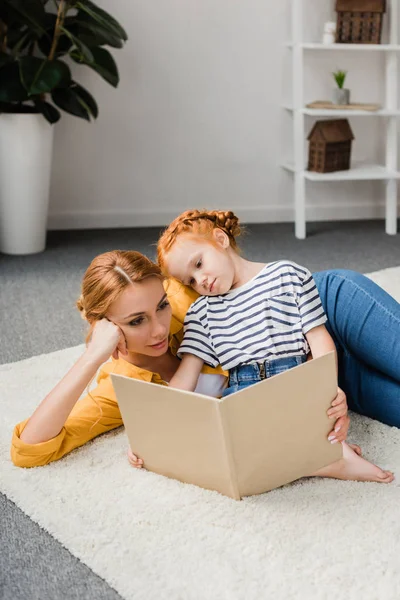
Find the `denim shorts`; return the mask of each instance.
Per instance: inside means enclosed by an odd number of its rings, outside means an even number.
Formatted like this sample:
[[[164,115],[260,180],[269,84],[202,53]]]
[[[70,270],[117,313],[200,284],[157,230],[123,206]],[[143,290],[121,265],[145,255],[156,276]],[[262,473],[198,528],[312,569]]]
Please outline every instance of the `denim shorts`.
[[[232,368],[229,372],[229,378],[228,387],[225,389],[222,397],[225,397],[252,385],[264,379],[269,378],[304,363],[307,359],[307,354],[288,357],[283,357],[274,359],[266,360],[262,363],[251,363],[242,365]]]

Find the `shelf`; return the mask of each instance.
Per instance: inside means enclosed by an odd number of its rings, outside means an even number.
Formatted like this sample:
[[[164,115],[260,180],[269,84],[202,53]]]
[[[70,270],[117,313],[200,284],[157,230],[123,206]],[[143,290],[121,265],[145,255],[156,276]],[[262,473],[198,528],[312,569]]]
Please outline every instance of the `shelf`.
[[[298,110],[303,114],[316,117],[323,116],[327,117],[344,116],[379,116],[383,117],[400,116],[400,109],[381,109],[374,111],[361,110],[343,109],[317,109],[307,108],[295,109],[289,106],[284,106],[284,109],[291,112],[294,112]]]
[[[337,51],[374,51],[389,52],[393,51],[398,52],[400,51],[400,45],[396,44],[344,44],[340,43],[334,44],[310,43],[299,43],[297,46],[306,50],[314,50]],[[296,44],[289,42],[285,45],[292,49]]]
[[[382,44],[354,43],[341,43],[323,44],[316,30],[307,32],[304,25],[309,23],[312,9],[311,4],[322,4],[328,9],[333,0],[321,0],[309,3],[307,12],[303,0],[291,0],[291,37],[286,45],[291,51],[290,59],[292,87],[291,94],[283,108],[291,114],[292,140],[292,164],[282,165],[293,175],[294,218],[295,234],[298,239],[305,239],[307,232],[307,201],[311,186],[307,182],[381,181],[384,185],[380,191],[385,196],[385,228],[387,234],[393,235],[397,234],[398,208],[398,192],[400,177],[398,143],[400,108],[399,78],[400,56],[400,0],[387,0],[388,16],[385,17],[387,36]],[[327,173],[318,173],[307,170],[306,131],[310,129],[309,117],[332,119],[342,119],[346,117],[352,123],[357,118],[374,117],[381,118],[380,122],[374,121],[379,127],[380,134],[384,141],[384,153],[380,143],[381,156],[368,159],[366,154],[363,162],[351,161],[352,169]],[[305,89],[305,78],[310,73],[305,67],[309,59],[318,56],[322,60],[324,54],[324,62],[338,59],[342,60],[345,55],[356,57],[356,52],[361,60],[359,67],[364,76],[365,86],[379,85],[381,102],[377,110],[365,110],[366,106],[339,106],[334,108],[330,103],[313,103],[311,108],[306,106],[306,100],[309,96],[309,89]],[[377,84],[369,67],[373,56],[380,56],[379,65],[374,63],[374,69],[382,71],[382,80]],[[322,65],[312,64],[307,66],[313,70]],[[365,137],[364,145],[369,147],[370,143]],[[321,22],[319,30],[322,36],[323,22]],[[364,118],[363,124],[365,128],[368,124]],[[329,91],[325,90],[325,94],[329,97]],[[371,164],[375,160],[381,164]]]
[[[306,180],[318,182],[339,181],[350,181],[387,180],[400,179],[400,172],[394,171],[390,171],[383,166],[379,165],[373,165],[357,164],[349,170],[332,172],[333,173],[319,173],[305,170],[301,172]],[[284,169],[294,173],[296,172],[293,164],[287,163],[283,165]]]

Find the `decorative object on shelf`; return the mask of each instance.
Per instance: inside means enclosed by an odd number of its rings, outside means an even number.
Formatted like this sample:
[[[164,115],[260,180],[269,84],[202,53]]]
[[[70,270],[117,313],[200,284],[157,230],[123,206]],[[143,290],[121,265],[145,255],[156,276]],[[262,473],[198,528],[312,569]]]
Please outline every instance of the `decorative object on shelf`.
[[[336,35],[336,22],[333,21],[329,21],[324,24],[324,30],[322,39],[322,43],[328,45],[333,44],[335,43]]]
[[[319,100],[307,104],[306,108],[325,110],[364,110],[368,112],[374,112],[380,109],[382,105],[376,104],[354,103],[343,105],[335,104],[330,101]]]
[[[128,36],[120,24],[108,13],[89,0],[0,0],[0,252],[11,254],[28,254],[43,251],[45,247],[52,155],[53,124],[61,118],[60,110],[89,121],[97,117],[98,109],[94,97],[74,79],[70,67],[72,61],[95,71],[108,83],[117,88],[119,80],[118,70],[112,55],[105,47],[122,48]],[[79,76],[78,68],[73,74]]]
[[[383,15],[386,11],[386,0],[336,0],[337,19],[336,36],[336,43],[373,44],[381,44],[381,39]]]
[[[329,173],[331,172],[350,169],[351,145],[354,138],[350,125],[347,119],[339,119],[337,120],[317,121],[314,125],[307,139],[309,140],[309,151],[308,170],[323,173]]]
[[[344,83],[347,75],[347,71],[338,70],[332,73],[337,85],[337,87],[333,89],[333,103],[340,105],[346,105],[350,104],[350,91],[348,88],[344,88]]]

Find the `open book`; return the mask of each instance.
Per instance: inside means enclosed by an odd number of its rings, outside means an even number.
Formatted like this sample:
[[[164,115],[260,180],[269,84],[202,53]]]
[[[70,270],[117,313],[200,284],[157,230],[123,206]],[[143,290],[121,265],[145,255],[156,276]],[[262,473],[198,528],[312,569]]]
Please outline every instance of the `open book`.
[[[326,438],[335,423],[325,414],[337,392],[337,384],[335,358],[332,352],[221,399],[183,391],[118,375],[111,375],[132,451],[144,461],[144,466],[151,471],[208,489],[214,490],[238,500],[244,496],[262,493],[308,475],[342,457],[342,444],[331,444]]]

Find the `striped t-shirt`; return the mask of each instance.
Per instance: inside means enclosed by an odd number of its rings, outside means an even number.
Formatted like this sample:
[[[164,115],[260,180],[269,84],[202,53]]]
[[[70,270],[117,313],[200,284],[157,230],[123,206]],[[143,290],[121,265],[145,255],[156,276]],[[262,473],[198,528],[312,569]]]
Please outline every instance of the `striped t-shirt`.
[[[281,357],[307,354],[309,350],[305,334],[313,328],[325,323],[326,318],[317,289],[311,274],[307,269],[289,261],[278,261],[266,265],[255,277],[240,287],[220,296],[201,296],[190,306],[185,319],[183,340],[177,356],[187,353],[201,357],[205,363],[214,367],[220,364],[226,371],[239,365]]]

